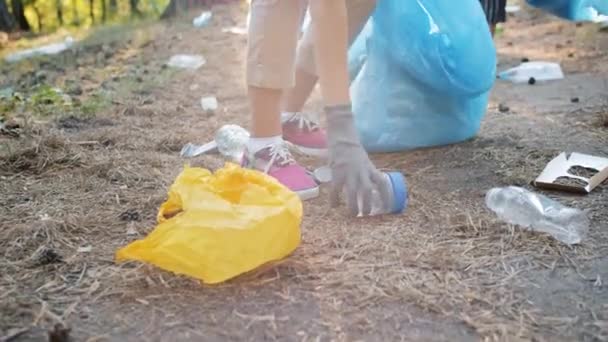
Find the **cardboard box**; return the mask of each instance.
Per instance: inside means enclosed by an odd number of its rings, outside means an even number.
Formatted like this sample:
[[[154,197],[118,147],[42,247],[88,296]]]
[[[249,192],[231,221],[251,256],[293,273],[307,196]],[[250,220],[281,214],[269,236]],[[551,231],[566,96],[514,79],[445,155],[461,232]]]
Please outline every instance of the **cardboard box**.
[[[603,158],[577,153],[568,154],[564,152],[548,163],[543,171],[533,183],[537,187],[541,188],[566,191],[587,194],[608,178],[608,158]],[[571,174],[569,170],[576,166],[598,171],[592,177],[588,178]],[[578,180],[586,183],[586,186],[574,184],[559,184],[555,182],[562,177]]]

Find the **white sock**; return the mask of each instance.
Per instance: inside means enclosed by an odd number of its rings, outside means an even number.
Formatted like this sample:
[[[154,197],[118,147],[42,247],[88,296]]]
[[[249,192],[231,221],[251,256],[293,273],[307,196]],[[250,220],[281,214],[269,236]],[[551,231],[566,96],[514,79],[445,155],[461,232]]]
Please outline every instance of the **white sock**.
[[[283,143],[283,139],[281,135],[277,136],[256,138],[250,137],[247,146],[248,152],[254,154],[266,147],[270,145],[279,144]]]
[[[281,122],[284,123],[285,123],[291,119],[296,113],[292,112],[282,112],[281,115]]]

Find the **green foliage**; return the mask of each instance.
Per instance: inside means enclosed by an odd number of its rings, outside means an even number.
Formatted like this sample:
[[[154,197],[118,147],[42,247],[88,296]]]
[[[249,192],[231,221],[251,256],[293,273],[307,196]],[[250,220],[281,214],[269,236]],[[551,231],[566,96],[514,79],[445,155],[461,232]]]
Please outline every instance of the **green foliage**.
[[[136,9],[132,11],[129,0],[12,0],[8,0],[9,6],[12,1],[20,1],[24,4],[26,17],[34,33],[48,33],[53,32],[62,27],[70,27],[87,28],[93,25],[124,23],[135,20],[158,17],[169,2],[169,0],[138,0]]]

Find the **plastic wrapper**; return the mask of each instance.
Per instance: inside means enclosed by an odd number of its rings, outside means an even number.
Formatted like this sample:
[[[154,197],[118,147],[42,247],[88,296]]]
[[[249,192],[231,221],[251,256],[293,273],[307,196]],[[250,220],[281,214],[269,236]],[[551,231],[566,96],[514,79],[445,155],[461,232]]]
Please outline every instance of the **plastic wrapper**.
[[[168,200],[161,205],[158,215],[158,225],[148,236],[141,240],[136,241],[117,251],[116,262],[135,260],[149,263],[168,271],[193,277],[209,284],[220,283],[274,261],[280,260],[291,254],[299,245],[301,237],[302,203],[297,195],[269,176],[257,171],[240,168],[234,164],[229,164],[214,173],[204,169],[187,167],[176,179],[169,192]]]
[[[375,13],[350,49],[351,77],[355,74],[351,89],[351,95],[356,124],[364,146],[369,152],[389,152],[456,143],[474,137],[478,131],[487,107],[489,92],[496,78],[496,52],[486,19],[478,0],[465,0],[457,2],[435,1],[412,1],[384,0],[379,2]],[[358,62],[362,52],[364,61],[360,70],[353,63]]]
[[[561,18],[573,21],[593,21],[598,15],[608,15],[608,0],[527,0],[528,4],[541,9]]]

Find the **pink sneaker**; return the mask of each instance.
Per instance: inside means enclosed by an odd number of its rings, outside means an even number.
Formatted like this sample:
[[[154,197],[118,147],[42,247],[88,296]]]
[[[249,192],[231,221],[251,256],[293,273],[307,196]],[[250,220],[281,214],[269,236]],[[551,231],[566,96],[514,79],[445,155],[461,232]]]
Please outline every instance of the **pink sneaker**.
[[[302,200],[306,200],[314,198],[319,195],[319,188],[317,184],[304,168],[296,163],[290,153],[286,144],[282,143],[280,144],[270,145],[262,149],[253,155],[246,150],[241,164],[244,167],[256,169],[264,172],[278,180],[282,184],[291,190],[297,193]]]
[[[305,113],[292,113],[290,117],[286,118],[283,123],[282,127],[284,139],[296,147],[298,151],[304,154],[317,157],[327,157],[327,139],[325,131],[320,127],[317,120],[315,120]]]

